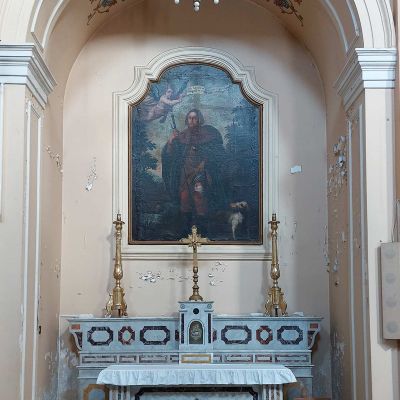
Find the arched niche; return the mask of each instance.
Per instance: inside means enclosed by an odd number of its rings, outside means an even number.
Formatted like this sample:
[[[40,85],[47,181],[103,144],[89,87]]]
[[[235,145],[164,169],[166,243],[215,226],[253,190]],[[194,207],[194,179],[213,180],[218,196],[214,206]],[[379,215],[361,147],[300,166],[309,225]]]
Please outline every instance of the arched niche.
[[[389,90],[393,87],[393,64],[394,30],[389,1],[337,0],[325,0],[304,3],[300,8],[305,18],[303,27],[289,15],[282,15],[272,2],[256,0],[245,3],[250,7],[258,7],[261,12],[274,15],[311,53],[319,73],[324,90],[326,110],[327,164],[335,164],[331,149],[344,134],[352,138],[350,180],[352,196],[342,192],[341,199],[330,199],[329,220],[331,265],[339,266],[337,271],[331,268],[331,334],[333,346],[334,369],[346,366],[344,374],[333,375],[334,384],[341,388],[344,397],[357,394],[361,398],[379,396],[391,398],[395,392],[391,370],[388,366],[395,362],[397,353],[389,343],[381,343],[379,331],[379,284],[376,255],[379,241],[387,240],[392,220],[391,205],[394,178],[389,166],[394,165],[390,155],[393,99]],[[97,30],[107,29],[115,18],[131,9],[151,21],[162,13],[177,13],[182,17],[189,18],[192,25],[185,23],[179,28],[184,44],[198,44],[197,39],[203,42],[204,27],[186,11],[166,2],[157,9],[151,1],[121,2],[106,14],[100,16],[87,26],[87,3],[76,0],[52,2],[44,0],[30,5],[16,1],[4,2],[0,16],[2,23],[2,39],[15,42],[33,41],[43,56],[58,85],[50,98],[44,113],[43,131],[49,148],[49,155],[69,156],[63,152],[64,128],[63,121],[65,113],[62,103],[69,89],[67,83],[72,71],[79,66],[76,61],[85,44]],[[45,258],[49,265],[61,259],[62,231],[55,229],[55,235],[49,226],[42,225],[43,236],[51,239],[47,243],[53,250]],[[55,186],[47,192],[53,204],[52,214],[56,220],[61,220],[61,181],[55,173]],[[53,278],[56,295],[42,287],[42,295],[51,300],[61,294],[61,310],[66,303],[68,285]],[[227,9],[240,6],[238,0],[208,11],[209,23],[230,15]],[[350,245],[341,255],[335,250],[345,242],[354,243],[353,236],[358,230],[362,251],[358,253],[357,246]],[[55,317],[58,311],[56,302],[45,318],[55,327]],[[200,33],[196,39],[185,38],[185,29]],[[376,385],[377,376],[385,381],[383,394]],[[380,55],[375,51],[353,51],[359,47],[369,49],[384,48]],[[339,268],[348,258],[351,272]],[[343,107],[341,97],[337,95],[337,87],[348,103]],[[339,351],[345,343],[352,350],[345,353]],[[351,205],[343,211],[339,208],[344,201]],[[46,366],[41,364],[39,375],[45,375]],[[379,159],[388,160],[389,168],[380,164]],[[161,31],[170,32],[170,26],[166,22]],[[71,307],[79,309],[77,297]],[[348,211],[357,203],[356,214]],[[353,376],[352,381],[345,381],[344,375]],[[368,283],[360,284],[369,272]],[[220,38],[225,37],[222,29],[217,32]],[[380,208],[379,219],[372,214]],[[237,28],[242,35],[246,35],[239,24]],[[343,236],[341,232],[350,232],[350,238]],[[375,132],[382,132],[386,134],[378,138]],[[38,349],[49,348],[43,342]],[[152,55],[145,55],[146,61],[150,61]],[[372,191],[373,186],[378,184],[378,190]],[[338,209],[344,213],[338,218]],[[141,29],[147,28],[138,21]],[[385,193],[382,199],[377,193]],[[369,263],[369,271],[364,267]]]

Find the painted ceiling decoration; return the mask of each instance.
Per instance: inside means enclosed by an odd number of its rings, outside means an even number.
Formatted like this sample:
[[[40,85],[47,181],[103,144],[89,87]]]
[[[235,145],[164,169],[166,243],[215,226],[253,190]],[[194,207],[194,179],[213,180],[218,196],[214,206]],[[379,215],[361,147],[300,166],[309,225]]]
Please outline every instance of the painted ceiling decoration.
[[[97,14],[106,13],[115,5],[126,0],[89,0],[92,9],[88,16],[87,25]],[[291,14],[295,16],[300,22],[303,27],[303,18],[298,9],[296,5],[300,6],[303,0],[273,0],[274,5],[280,8],[281,12],[285,14]],[[193,0],[193,7],[194,11],[198,12],[200,10],[201,0]],[[180,4],[181,0],[173,0],[176,5]],[[212,0],[215,5],[219,4],[219,0]],[[265,1],[269,2],[272,0],[267,0]]]
[[[89,0],[92,8],[92,10],[90,14],[89,12],[87,24],[89,25],[89,24],[92,19],[96,14],[105,13],[109,12],[110,8],[117,4],[120,0]],[[120,1],[124,1],[126,0],[122,0]]]
[[[296,3],[300,6],[303,0],[273,0],[275,5],[280,8],[281,12],[285,14],[291,14],[295,15],[300,22],[303,27],[303,18],[301,14],[299,12],[294,3]],[[271,0],[267,0],[268,2]]]

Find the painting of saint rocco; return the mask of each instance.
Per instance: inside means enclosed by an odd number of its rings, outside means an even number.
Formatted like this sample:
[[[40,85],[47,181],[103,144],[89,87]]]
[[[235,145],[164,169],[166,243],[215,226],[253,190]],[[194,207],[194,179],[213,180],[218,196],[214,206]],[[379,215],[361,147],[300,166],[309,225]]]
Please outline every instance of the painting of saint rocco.
[[[129,244],[173,244],[189,234],[192,225],[196,225],[201,235],[219,244],[262,244],[262,108],[244,95],[239,83],[235,83],[226,71],[209,64],[178,64],[163,72],[158,81],[150,82],[148,92],[141,101],[130,106],[129,159]]]

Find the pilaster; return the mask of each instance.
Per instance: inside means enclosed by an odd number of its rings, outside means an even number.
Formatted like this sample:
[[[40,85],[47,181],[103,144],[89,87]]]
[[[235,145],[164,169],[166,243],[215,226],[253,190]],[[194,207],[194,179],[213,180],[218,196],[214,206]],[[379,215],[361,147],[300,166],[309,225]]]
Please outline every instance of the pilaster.
[[[49,96],[55,85],[55,81],[41,56],[33,44],[0,44],[0,244],[4,274],[0,289],[5,299],[11,299],[5,314],[0,319],[0,326],[7,326],[6,337],[3,342],[8,340],[6,355],[0,363],[2,372],[7,370],[9,382],[19,375],[19,385],[8,385],[4,394],[7,398],[19,399],[36,398],[36,377],[38,354],[39,316],[39,289],[41,262],[42,179],[43,129],[43,115]]]
[[[0,44],[0,84],[19,84],[26,85],[39,104],[44,108],[47,102],[47,98],[54,88],[56,83],[44,60],[34,44],[30,43],[22,44]]]
[[[0,44],[0,222],[2,218],[3,210],[2,202],[4,196],[3,192],[4,156],[4,123],[6,116],[4,113],[4,95],[6,85],[25,85],[34,99],[43,110],[48,102],[48,97],[54,88],[56,83],[44,60],[34,44],[30,43],[24,43],[22,44]],[[21,103],[15,107],[21,107],[21,119],[25,114],[25,105]]]
[[[351,339],[349,349],[351,357],[352,400],[369,400],[377,398],[394,398],[396,382],[392,371],[397,355],[396,346],[383,341],[380,328],[381,320],[379,262],[380,244],[391,240],[391,232],[393,224],[394,194],[395,183],[394,170],[394,117],[393,110],[396,79],[397,49],[391,48],[369,49],[357,48],[349,58],[336,82],[335,86],[343,101],[343,106],[347,113],[348,119],[348,195],[349,208],[348,225],[349,258],[348,263],[349,293],[348,327]]]
[[[343,99],[343,104],[346,111],[352,106],[365,89],[392,89],[395,88],[397,56],[397,48],[376,49],[356,48],[345,65],[335,84],[338,93]]]

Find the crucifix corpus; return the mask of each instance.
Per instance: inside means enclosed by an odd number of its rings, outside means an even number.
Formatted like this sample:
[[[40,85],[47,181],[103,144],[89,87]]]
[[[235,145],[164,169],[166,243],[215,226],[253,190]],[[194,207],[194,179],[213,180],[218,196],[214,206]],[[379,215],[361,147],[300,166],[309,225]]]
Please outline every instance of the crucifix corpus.
[[[199,294],[198,277],[198,265],[197,250],[202,244],[206,244],[210,241],[206,238],[202,238],[200,234],[197,233],[197,227],[192,225],[192,233],[188,235],[188,238],[181,239],[181,242],[188,245],[189,247],[193,248],[193,294],[189,298],[190,301],[203,301],[203,297]]]

